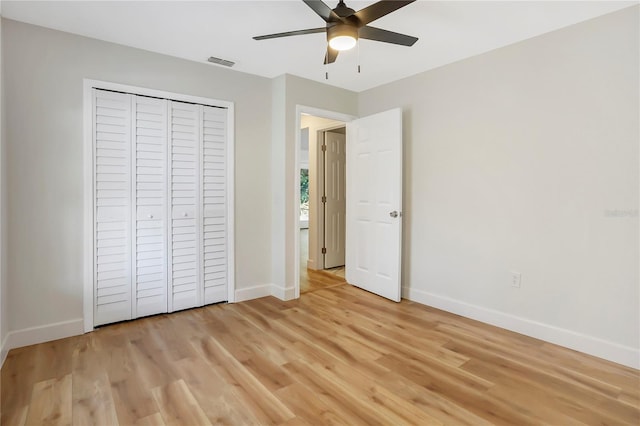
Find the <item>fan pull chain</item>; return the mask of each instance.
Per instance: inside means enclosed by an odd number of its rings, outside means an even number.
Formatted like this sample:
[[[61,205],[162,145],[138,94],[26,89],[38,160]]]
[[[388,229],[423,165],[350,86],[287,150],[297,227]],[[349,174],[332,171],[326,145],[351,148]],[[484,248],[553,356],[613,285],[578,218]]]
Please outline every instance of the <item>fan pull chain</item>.
[[[329,79],[328,68],[328,58],[329,52],[328,47],[325,54],[325,79],[327,80]]]
[[[357,72],[359,73],[361,72],[360,61],[360,40],[358,37],[357,44]]]

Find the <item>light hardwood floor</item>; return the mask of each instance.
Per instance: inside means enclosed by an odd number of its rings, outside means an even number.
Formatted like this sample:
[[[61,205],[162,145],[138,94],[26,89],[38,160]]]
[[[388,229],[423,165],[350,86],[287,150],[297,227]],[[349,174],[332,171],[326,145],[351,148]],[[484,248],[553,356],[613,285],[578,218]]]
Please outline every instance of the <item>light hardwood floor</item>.
[[[265,424],[298,425],[342,424],[374,424],[528,425],[618,424],[639,425],[640,377],[638,371],[407,301],[396,304],[345,284],[306,293],[300,300],[283,302],[271,297],[235,304],[211,306],[109,326],[84,335],[11,351],[2,369],[2,425],[42,424],[151,425]]]
[[[321,289],[326,288],[345,283],[345,270],[344,266],[327,270],[313,270],[307,268],[308,252],[308,229],[300,229],[300,243],[299,266],[300,274],[300,293],[302,294]]]
[[[344,277],[337,276],[325,270],[313,270],[305,268],[301,269],[300,280],[300,292],[302,294],[332,287],[346,283]]]

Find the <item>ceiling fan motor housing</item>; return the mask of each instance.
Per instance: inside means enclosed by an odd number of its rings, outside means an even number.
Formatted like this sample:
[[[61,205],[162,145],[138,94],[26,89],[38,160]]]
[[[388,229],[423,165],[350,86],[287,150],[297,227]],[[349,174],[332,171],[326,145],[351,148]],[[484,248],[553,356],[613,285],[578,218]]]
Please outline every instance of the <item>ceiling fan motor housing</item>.
[[[344,23],[340,22],[333,25],[327,26],[327,39],[328,41],[336,37],[344,36],[351,37],[357,40],[358,38],[358,26],[350,23]]]

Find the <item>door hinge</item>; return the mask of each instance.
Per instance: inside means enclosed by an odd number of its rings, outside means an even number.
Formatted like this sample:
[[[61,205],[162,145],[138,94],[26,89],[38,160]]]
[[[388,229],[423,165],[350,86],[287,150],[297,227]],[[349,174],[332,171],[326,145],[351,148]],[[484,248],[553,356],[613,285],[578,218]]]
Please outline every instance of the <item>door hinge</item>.
[[[322,196],[321,201],[322,203],[326,203],[327,201],[327,200],[326,196]]]
[[[322,250],[322,254],[326,254],[327,250],[326,247],[323,247]]]
[[[323,144],[321,149],[322,149],[323,152],[326,152],[327,147],[326,144]]]

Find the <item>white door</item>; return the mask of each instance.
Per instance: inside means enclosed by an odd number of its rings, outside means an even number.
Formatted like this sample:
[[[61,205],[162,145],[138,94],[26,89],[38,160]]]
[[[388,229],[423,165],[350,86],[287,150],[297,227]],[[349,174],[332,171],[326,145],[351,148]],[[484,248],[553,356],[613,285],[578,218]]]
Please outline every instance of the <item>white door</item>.
[[[132,157],[133,165],[135,211],[133,213],[135,220],[133,230],[135,236],[133,256],[134,274],[134,285],[132,298],[135,302],[132,307],[132,318],[167,312],[167,194],[167,100],[140,96],[132,96],[133,104],[135,153]]]
[[[94,153],[94,324],[98,325],[125,320],[132,319],[132,253],[131,184],[131,96],[124,94],[94,89],[94,123],[93,127]]]
[[[190,308],[202,305],[202,284],[199,265],[200,251],[200,196],[199,185],[200,163],[199,159],[201,130],[201,105],[171,101],[169,129],[170,141],[170,210],[171,220],[169,244],[170,244],[169,269],[170,279],[168,312]]]
[[[345,134],[327,131],[325,135],[325,172],[324,193],[326,198],[324,203],[325,211],[325,224],[324,228],[325,234],[325,244],[326,252],[324,258],[324,269],[332,268],[345,265],[345,212],[346,208],[345,199],[345,163],[346,159],[345,148]]]
[[[233,256],[231,200],[232,162],[228,160],[234,153],[229,144],[228,109],[96,89],[92,89],[92,134],[94,206],[93,261],[94,326],[166,312],[170,312],[228,300],[228,291],[233,274]]]
[[[203,303],[208,304],[215,303],[227,300],[228,264],[228,244],[227,231],[228,227],[227,208],[228,203],[227,190],[227,109],[203,106],[202,111],[202,210],[201,214],[203,224],[201,248],[202,252],[202,281],[204,286]]]
[[[346,276],[346,280],[351,284],[392,300],[401,301],[401,248],[402,166],[402,112],[399,108],[359,119],[347,124],[347,189]]]

